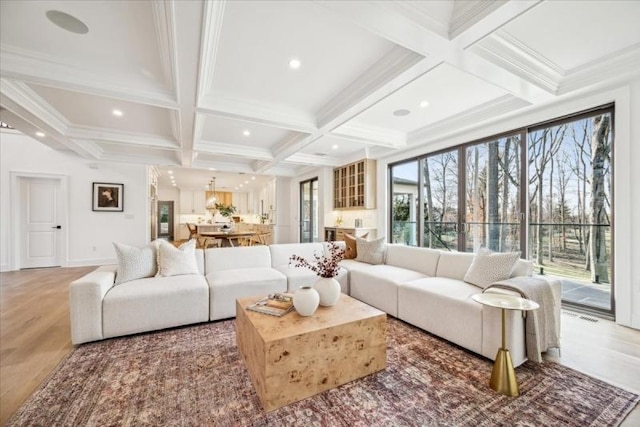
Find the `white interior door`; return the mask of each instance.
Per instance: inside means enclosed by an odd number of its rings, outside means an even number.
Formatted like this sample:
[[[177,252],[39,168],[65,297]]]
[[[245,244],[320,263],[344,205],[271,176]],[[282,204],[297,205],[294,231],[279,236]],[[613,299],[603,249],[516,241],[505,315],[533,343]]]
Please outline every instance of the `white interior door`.
[[[21,234],[21,268],[35,268],[61,266],[61,223],[60,180],[43,178],[22,178],[20,188],[21,199],[20,214],[21,222],[20,226]]]

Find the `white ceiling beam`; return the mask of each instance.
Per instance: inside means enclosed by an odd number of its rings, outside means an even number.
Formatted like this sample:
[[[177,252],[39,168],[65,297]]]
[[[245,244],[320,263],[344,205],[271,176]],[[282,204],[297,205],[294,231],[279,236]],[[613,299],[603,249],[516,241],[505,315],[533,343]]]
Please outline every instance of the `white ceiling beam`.
[[[134,133],[94,127],[82,126],[69,126],[65,135],[70,138],[89,140],[110,142],[122,144],[129,144],[133,145],[169,149],[180,149],[179,145],[175,140],[165,137]]]
[[[180,1],[180,7],[174,10],[174,22],[176,38],[175,46],[181,46],[174,55],[179,66],[176,72],[178,77],[177,94],[179,101],[179,114],[176,120],[180,125],[180,130],[178,138],[182,147],[182,155],[181,164],[185,167],[190,167],[196,158],[193,148],[195,133],[197,126],[194,108],[197,100],[197,92],[194,88],[194,84],[199,78],[199,71],[198,64],[206,60],[201,49],[201,40],[208,25],[207,16],[204,12],[206,5],[199,1]]]
[[[196,110],[196,113],[217,116],[275,127],[299,132],[312,133],[317,130],[316,118],[311,115],[301,114],[296,111],[288,111],[282,108],[276,110],[272,104],[262,104],[254,100],[239,99],[221,95],[208,96],[200,100],[200,104]]]
[[[344,159],[330,156],[321,156],[312,154],[300,153],[295,153],[287,158],[282,162],[287,163],[291,163],[301,165],[308,165],[325,166],[336,167],[344,163]]]
[[[0,77],[69,90],[165,108],[176,108],[176,97],[172,92],[162,85],[150,83],[144,83],[132,75],[123,75],[115,76],[96,70],[83,69],[83,65],[58,62],[58,58],[52,58],[2,46],[0,50],[0,61],[2,65]],[[126,84],[133,80],[136,84]]]
[[[273,156],[270,150],[264,148],[244,146],[236,144],[225,143],[221,142],[204,140],[200,139],[194,147],[195,150],[204,154],[208,154],[247,158],[265,160],[273,160]]]

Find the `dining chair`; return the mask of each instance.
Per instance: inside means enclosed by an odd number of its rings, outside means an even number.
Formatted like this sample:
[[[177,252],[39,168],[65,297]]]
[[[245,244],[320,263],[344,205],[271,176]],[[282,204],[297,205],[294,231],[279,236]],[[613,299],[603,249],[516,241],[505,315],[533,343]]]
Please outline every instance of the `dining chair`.
[[[188,223],[186,224],[190,234],[189,239],[195,239],[196,241],[196,247],[200,248],[204,247],[201,241],[201,237],[198,233],[196,225],[192,223]]]

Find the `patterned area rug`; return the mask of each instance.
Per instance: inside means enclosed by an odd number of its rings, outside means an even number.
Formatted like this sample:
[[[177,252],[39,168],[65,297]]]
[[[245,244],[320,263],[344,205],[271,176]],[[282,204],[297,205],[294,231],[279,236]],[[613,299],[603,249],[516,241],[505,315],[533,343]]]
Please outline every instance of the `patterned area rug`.
[[[8,422],[8,426],[142,426],[275,426],[288,425],[311,426],[508,426],[606,426],[619,424],[639,400],[638,396],[552,362],[539,365],[528,362],[517,369],[521,395],[517,398],[501,396],[487,386],[493,363],[391,317],[388,321],[388,366],[386,370],[268,413],[262,410],[236,346],[234,322],[230,320],[187,327],[82,345],[69,355]]]

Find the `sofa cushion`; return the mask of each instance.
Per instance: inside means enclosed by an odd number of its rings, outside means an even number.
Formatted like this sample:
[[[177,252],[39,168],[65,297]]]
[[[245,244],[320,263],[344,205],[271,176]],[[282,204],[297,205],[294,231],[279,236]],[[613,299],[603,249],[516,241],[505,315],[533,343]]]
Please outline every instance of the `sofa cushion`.
[[[532,276],[533,270],[533,262],[529,260],[518,259],[511,273],[511,277],[526,276]]]
[[[357,258],[357,242],[356,236],[350,235],[352,234],[345,233],[344,236],[345,248],[344,259],[353,259]],[[368,232],[363,235],[358,237],[366,239],[369,233]]]
[[[447,252],[443,251],[440,255],[438,262],[436,274],[437,277],[444,277],[454,279],[463,280],[465,275],[467,272],[475,257],[474,253],[454,252]]]
[[[115,284],[118,285],[133,280],[155,276],[157,272],[157,249],[160,242],[157,240],[142,248],[140,248],[116,242],[113,242],[118,262]]]
[[[158,251],[158,275],[165,277],[189,274],[199,274],[199,270],[196,257],[196,240],[192,239],[177,248],[171,244],[165,241],[161,241]]]
[[[314,262],[314,255],[321,257],[325,255],[325,251],[322,243],[293,243],[291,244],[277,244],[269,245],[269,248],[271,256],[271,264],[273,267],[280,266],[286,266],[290,264],[290,257],[293,255],[297,255],[305,259],[310,262]]]
[[[217,271],[241,269],[246,268],[271,268],[271,258],[269,246],[256,246],[224,248],[212,248],[205,250],[205,270],[207,274]]]
[[[373,266],[369,265],[366,269],[357,268],[350,271],[350,288],[351,296],[388,313],[393,316],[397,316],[397,306],[398,284],[404,282],[425,277],[424,274],[411,270],[388,265],[377,265]]]
[[[431,277],[411,281],[403,284],[398,288],[398,317],[405,321],[478,353],[482,352],[482,305],[472,300],[471,296],[481,292],[479,288],[459,280],[440,277]]]
[[[205,277],[199,274],[168,277],[157,277],[140,279],[121,284],[110,289],[105,296],[102,304],[103,310],[103,333],[106,338],[154,330],[194,323],[207,321],[209,317],[209,288]]]
[[[287,286],[288,292],[294,292],[303,286],[313,286],[319,278],[315,273],[307,268],[302,267],[284,266],[273,267],[287,277]],[[349,290],[348,285],[348,271],[344,268],[340,268],[338,274],[335,278],[341,284],[341,292],[348,294]]]
[[[252,296],[265,296],[270,293],[287,291],[287,279],[284,274],[270,267],[260,267],[258,268],[245,268],[211,271],[206,277],[209,284],[210,294],[210,310],[209,314],[210,320],[214,320],[235,317],[235,299]],[[221,249],[213,249],[217,251]]]
[[[428,248],[424,248],[397,244],[388,244],[386,251],[386,264],[416,271],[428,276],[435,276],[441,251]]]
[[[356,237],[357,255],[355,259],[358,261],[375,265],[384,263],[385,246],[384,237],[372,241],[368,241],[359,237]]]
[[[273,268],[285,275],[287,279],[287,284],[288,292],[294,292],[302,286],[313,286],[318,277],[315,273],[307,268],[288,266],[277,266]]]
[[[464,277],[465,282],[484,288],[491,284],[501,280],[510,278],[514,267],[520,256],[520,252],[500,253],[495,253],[486,249],[480,249]]]

